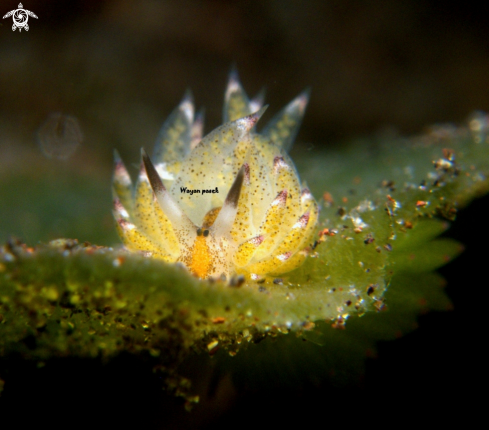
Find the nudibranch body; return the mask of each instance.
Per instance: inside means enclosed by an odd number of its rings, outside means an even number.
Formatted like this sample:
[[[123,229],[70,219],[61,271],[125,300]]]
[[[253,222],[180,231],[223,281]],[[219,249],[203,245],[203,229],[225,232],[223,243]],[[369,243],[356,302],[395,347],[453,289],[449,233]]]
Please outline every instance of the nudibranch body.
[[[253,129],[267,107],[262,107],[262,96],[249,100],[234,71],[230,77],[225,97],[224,124],[202,138],[203,123],[202,114],[195,115],[192,98],[189,92],[163,125],[151,160],[143,150],[139,176],[134,188],[125,166],[116,154],[113,185],[114,197],[114,215],[117,221],[118,231],[127,249],[134,251],[141,251],[167,262],[181,262],[195,275],[201,278],[228,278],[237,275],[256,280],[285,273],[299,267],[306,257],[317,224],[318,214],[317,203],[307,188],[301,186],[295,167],[286,152],[292,144],[301,122],[308,99],[307,91],[301,94],[284,108],[259,134]]]

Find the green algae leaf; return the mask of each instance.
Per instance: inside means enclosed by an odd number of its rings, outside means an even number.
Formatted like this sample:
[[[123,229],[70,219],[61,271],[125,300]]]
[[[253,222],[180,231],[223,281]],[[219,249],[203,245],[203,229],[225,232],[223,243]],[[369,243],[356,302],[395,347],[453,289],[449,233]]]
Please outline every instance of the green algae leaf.
[[[223,368],[230,369],[238,384],[253,381],[263,386],[265,380],[282,381],[289,384],[334,377],[336,381],[353,378],[360,373],[366,353],[374,354],[376,341],[393,339],[415,328],[417,315],[422,311],[448,309],[450,304],[442,289],[443,281],[433,270],[445,264],[461,252],[461,245],[449,239],[437,237],[449,227],[446,219],[453,220],[457,210],[489,188],[489,143],[487,137],[487,119],[479,115],[471,119],[469,127],[435,129],[429,134],[412,140],[400,139],[365,143],[347,147],[340,153],[322,153],[298,162],[308,166],[305,177],[316,196],[324,195],[319,231],[303,266],[283,278],[261,283],[247,282],[242,285],[198,280],[176,265],[170,265],[138,255],[62,239],[33,249],[12,240],[3,247],[0,256],[0,353],[21,352],[25,358],[40,359],[68,355],[109,357],[122,351],[137,353],[148,352],[159,359],[167,375],[172,375],[184,360],[195,352],[214,353],[221,348],[218,356]]]
[[[12,235],[19,237],[32,245],[40,241],[46,242],[58,237],[68,237],[77,236],[92,242],[103,243],[111,243],[117,238],[109,208],[110,196],[110,188],[101,185],[110,180],[108,175],[102,175],[96,168],[82,170],[82,166],[76,166],[76,161],[68,160],[65,166],[38,155],[30,157],[30,163],[25,163],[29,167],[35,165],[35,169],[19,168],[18,164],[13,164],[12,171],[4,170],[0,171],[0,201],[10,203],[2,205],[0,212],[0,241],[5,242]]]

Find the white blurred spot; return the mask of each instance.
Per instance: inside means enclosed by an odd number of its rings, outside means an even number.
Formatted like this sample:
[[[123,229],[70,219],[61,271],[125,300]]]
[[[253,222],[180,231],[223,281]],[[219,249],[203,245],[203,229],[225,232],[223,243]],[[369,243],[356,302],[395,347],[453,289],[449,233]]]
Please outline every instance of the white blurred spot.
[[[49,115],[47,119],[38,131],[38,142],[43,153],[46,157],[64,160],[69,158],[75,151],[78,146],[83,140],[83,136],[78,121],[75,117],[57,112]]]

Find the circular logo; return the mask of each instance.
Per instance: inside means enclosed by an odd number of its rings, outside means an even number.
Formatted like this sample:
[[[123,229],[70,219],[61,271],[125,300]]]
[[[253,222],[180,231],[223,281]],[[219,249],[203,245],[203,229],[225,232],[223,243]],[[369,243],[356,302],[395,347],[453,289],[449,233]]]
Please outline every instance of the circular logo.
[[[26,11],[22,9],[19,9],[14,12],[13,17],[14,24],[20,27],[24,26],[27,23],[28,19],[28,15]]]

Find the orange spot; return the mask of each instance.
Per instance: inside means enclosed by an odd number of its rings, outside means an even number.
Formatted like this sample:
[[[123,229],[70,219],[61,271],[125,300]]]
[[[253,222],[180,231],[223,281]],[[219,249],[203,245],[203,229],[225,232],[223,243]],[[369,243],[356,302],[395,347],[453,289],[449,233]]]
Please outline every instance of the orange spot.
[[[192,273],[200,278],[206,278],[209,273],[212,266],[212,260],[207,243],[205,236],[197,236],[192,249],[191,254],[191,261],[188,267]]]
[[[336,232],[327,228],[325,228],[319,232],[319,237],[322,238],[324,236],[335,236]]]
[[[422,200],[418,201],[417,200],[416,207],[425,207],[428,203],[425,201],[420,201]]]
[[[225,322],[225,318],[223,317],[216,317],[211,320],[213,324],[221,324]]]
[[[323,197],[324,201],[329,204],[332,205],[334,204],[334,200],[330,192],[324,192]]]
[[[329,229],[327,228],[324,229],[319,232],[319,237],[321,237],[325,235],[328,235],[329,233]]]

